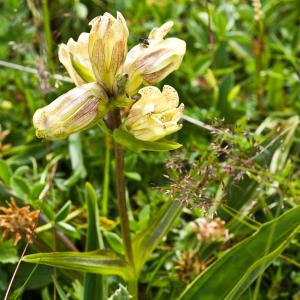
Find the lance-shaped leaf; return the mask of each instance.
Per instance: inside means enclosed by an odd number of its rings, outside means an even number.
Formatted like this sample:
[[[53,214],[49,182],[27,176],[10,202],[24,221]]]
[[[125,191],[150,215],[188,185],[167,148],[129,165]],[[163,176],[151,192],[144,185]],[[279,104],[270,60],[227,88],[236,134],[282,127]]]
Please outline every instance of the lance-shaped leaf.
[[[77,181],[86,177],[87,173],[84,163],[83,154],[82,144],[81,140],[80,133],[76,133],[71,135],[70,135],[68,139],[69,152],[73,174],[64,182],[64,186],[69,187],[73,186]]]
[[[148,227],[136,236],[133,242],[133,248],[137,271],[139,272],[142,268],[144,264],[150,256],[161,240],[169,231],[171,227],[174,223],[177,217],[182,211],[182,207],[178,201],[169,200],[169,201],[165,203],[159,214],[156,215],[150,222]]]
[[[135,152],[146,151],[165,151],[174,150],[180,148],[182,145],[178,143],[172,141],[166,140],[155,141],[155,142],[144,141],[137,139],[132,135],[126,131],[119,128],[113,131],[113,136],[116,142]]]
[[[23,259],[25,262],[42,264],[73,270],[84,272],[99,274],[112,275],[116,275],[120,276],[125,279],[131,279],[133,276],[131,269],[128,264],[125,260],[119,257],[113,252],[107,249],[102,249],[104,250],[100,250],[89,252],[63,252],[41,253],[29,255],[25,256]]]
[[[90,251],[98,249],[103,247],[103,242],[102,237],[100,232],[99,215],[97,201],[97,196],[95,191],[93,187],[90,183],[86,183],[85,189],[85,193],[88,215],[88,225],[86,245],[86,251]],[[84,288],[84,300],[103,300],[107,299],[107,282],[106,278],[102,275],[86,273],[85,277]]]
[[[284,249],[288,243],[300,229],[300,206],[290,210],[279,217],[261,226],[259,230],[254,234],[233,247],[222,256],[204,272],[201,274],[190,284],[179,298],[180,300],[199,299],[207,300],[214,299],[224,299],[228,300],[235,299],[239,299],[242,294],[250,285],[270,264]]]

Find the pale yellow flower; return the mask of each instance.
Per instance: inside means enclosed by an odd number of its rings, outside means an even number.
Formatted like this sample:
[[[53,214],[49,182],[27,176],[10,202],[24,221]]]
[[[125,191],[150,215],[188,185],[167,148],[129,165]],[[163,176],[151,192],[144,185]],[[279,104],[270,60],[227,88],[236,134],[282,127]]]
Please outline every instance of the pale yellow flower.
[[[121,13],[117,12],[117,18],[114,18],[111,14],[107,13],[101,16],[95,18],[89,23],[92,27],[89,37],[88,50],[91,63],[94,74],[98,82],[100,82],[111,92],[116,77],[122,73],[123,66],[127,52],[128,28],[127,30],[126,22]]]
[[[56,140],[65,138],[71,134],[88,128],[90,127],[100,120],[107,112],[107,104],[108,98],[103,88],[98,83],[89,83],[75,88],[59,97],[47,106],[36,111],[33,117],[33,122],[36,132],[37,137],[49,140]]]
[[[88,52],[88,45],[89,33],[81,33],[79,37],[77,42],[72,39],[72,38],[68,40],[67,44],[60,44],[58,54],[60,61],[64,66],[77,87],[86,83],[95,81],[95,79],[89,57]]]
[[[124,68],[124,73],[128,74],[129,76],[127,88],[127,92],[131,94],[135,93],[141,84],[150,85],[158,83],[179,67],[181,63],[186,50],[186,44],[183,40],[176,38],[170,38],[164,39],[165,35],[169,32],[173,25],[173,22],[169,21],[158,28],[154,28],[150,33],[148,39],[132,48],[127,55]]]
[[[77,88],[73,89],[67,93],[61,96],[44,108],[37,110],[33,117],[33,121],[37,137],[44,138],[50,140],[62,139],[73,133],[77,132],[92,126],[106,114],[109,106],[107,93],[111,93],[113,84],[118,75],[121,73],[127,51],[127,42],[128,32],[124,18],[119,12],[116,19],[106,12],[103,16],[97,17],[90,22],[92,28],[90,33],[82,33],[76,41],[69,39],[68,43],[60,45],[59,50],[59,60],[64,65]]]
[[[155,84],[162,80],[171,72],[178,68],[185,52],[185,42],[179,39],[173,38],[163,39],[173,25],[173,22],[168,22],[161,26],[152,30],[147,41],[135,47],[127,54],[127,47],[128,31],[125,20],[119,12],[115,18],[107,12],[104,15],[95,18],[89,23],[92,27],[90,33],[82,33],[76,42],[72,38],[66,43],[59,46],[59,60],[65,67],[77,87],[63,95],[47,106],[36,111],[33,118],[34,126],[38,137],[51,140],[62,139],[71,134],[90,127],[100,120],[110,109],[127,107],[132,104],[133,98],[127,96],[127,92],[131,97],[137,91],[141,84]],[[137,138],[150,141],[159,139],[181,128],[177,123],[181,116],[183,104],[178,107],[179,101],[176,91],[169,86],[165,86],[162,94],[159,89],[152,87],[141,89],[142,98],[132,106],[126,125]]]
[[[160,139],[181,129],[182,125],[177,123],[182,116],[184,105],[179,103],[179,98],[175,89],[170,86],[164,85],[162,93],[157,87],[151,86],[145,87],[138,91],[141,97],[131,108],[128,117],[125,121],[124,124],[128,131],[134,135],[138,139],[146,141],[155,141]]]

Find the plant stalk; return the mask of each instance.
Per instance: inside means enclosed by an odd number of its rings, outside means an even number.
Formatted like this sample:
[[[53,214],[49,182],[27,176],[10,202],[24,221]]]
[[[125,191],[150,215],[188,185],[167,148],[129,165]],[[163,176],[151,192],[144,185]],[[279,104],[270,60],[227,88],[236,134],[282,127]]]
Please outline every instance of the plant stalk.
[[[111,139],[107,134],[105,137],[105,162],[104,171],[103,186],[102,191],[103,189],[102,198],[101,213],[103,216],[107,216],[108,210],[108,200],[109,192],[110,172],[110,159],[111,143]]]
[[[126,203],[125,189],[124,166],[124,152],[123,147],[119,144],[115,142],[114,145],[115,151],[116,173],[116,185],[118,206],[120,217],[121,228],[122,236],[126,257],[129,263],[134,270],[134,263],[133,256],[131,239],[130,235],[129,222]],[[112,114],[113,128],[119,127],[121,123],[121,117],[119,109],[116,109]]]
[[[138,282],[137,280],[135,281],[129,281],[128,284],[128,291],[131,296],[131,298],[129,299],[138,300]]]
[[[256,21],[256,28],[257,36],[254,41],[255,52],[256,74],[256,90],[257,104],[257,108],[261,114],[263,114],[265,109],[264,106],[263,100],[264,94],[264,88],[263,79],[261,73],[263,69],[264,57],[264,27],[263,22],[261,19]]]
[[[48,5],[48,0],[43,0],[41,1],[42,5],[43,19],[43,24],[45,35],[46,46],[47,52],[47,59],[48,65],[51,71],[53,72],[54,68],[53,57],[53,45],[51,29],[50,22],[50,17]]]

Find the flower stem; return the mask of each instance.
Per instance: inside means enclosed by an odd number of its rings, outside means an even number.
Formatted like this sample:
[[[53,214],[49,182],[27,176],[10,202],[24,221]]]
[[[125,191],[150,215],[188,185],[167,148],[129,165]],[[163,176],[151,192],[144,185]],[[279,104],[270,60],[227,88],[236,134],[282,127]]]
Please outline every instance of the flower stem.
[[[105,163],[104,170],[103,187],[101,211],[101,213],[103,216],[107,216],[108,210],[108,200],[109,192],[110,172],[110,159],[111,143],[111,139],[107,134],[105,137]]]
[[[50,17],[48,5],[48,0],[42,0],[42,5],[43,19],[43,23],[45,35],[46,45],[47,53],[47,57],[48,65],[51,71],[53,72],[54,67],[53,58],[53,45],[51,29],[50,22]]]
[[[131,299],[134,300],[138,300],[138,281],[129,281],[128,284],[128,291],[131,296],[130,300]]]
[[[124,152],[123,147],[119,144],[115,142],[115,150],[116,172],[116,185],[118,205],[120,217],[122,236],[126,257],[130,265],[134,268],[134,263],[132,251],[131,237],[130,236],[129,222],[126,204],[125,189],[124,166]],[[113,128],[119,127],[121,123],[121,117],[119,109],[116,109],[112,114]]]

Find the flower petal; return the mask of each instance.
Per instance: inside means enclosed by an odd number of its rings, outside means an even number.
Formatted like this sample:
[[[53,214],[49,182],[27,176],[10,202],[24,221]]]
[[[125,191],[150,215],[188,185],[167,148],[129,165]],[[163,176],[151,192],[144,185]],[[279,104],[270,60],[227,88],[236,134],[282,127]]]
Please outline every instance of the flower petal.
[[[93,125],[106,114],[107,110],[106,102],[109,100],[103,88],[98,83],[89,83],[73,89],[59,97],[47,106],[36,111],[33,117],[33,122],[36,132],[37,137],[52,140],[62,139],[73,133],[83,130]]]
[[[67,44],[60,44],[58,54],[60,62],[64,65],[70,76],[76,85],[77,87],[86,83],[95,81],[94,75],[93,75],[87,49],[87,44],[89,33],[82,33],[79,37],[77,42],[72,39],[72,38],[68,40]],[[83,70],[83,72],[87,76],[82,76],[81,72],[77,70]]]
[[[116,20],[111,14],[107,13],[101,16],[95,18],[89,23],[92,27],[89,37],[88,47],[88,51],[93,70],[96,78],[98,82],[103,84],[111,92],[116,76],[122,73],[123,66],[127,52],[127,47],[128,31],[125,20],[120,12],[118,12]]]
[[[177,107],[179,103],[178,95],[175,89],[170,86],[164,86],[162,94],[158,88],[151,86],[140,89],[139,93],[141,97],[131,108],[128,116],[124,123],[125,126],[130,133],[134,135],[135,138],[147,141],[155,141],[161,139],[163,137],[181,129],[182,125],[178,124],[177,123],[182,116],[184,105],[182,104]]]
[[[164,40],[163,38],[171,28],[174,22],[167,22],[159,28],[154,28],[149,35],[148,45],[140,44],[132,48],[128,53],[125,61],[124,72],[129,75],[129,78],[127,88],[127,93],[131,95],[135,93],[142,83],[147,84],[155,84],[161,81],[168,75],[179,67],[181,63],[186,50],[186,44],[184,41],[177,38],[169,38]]]

